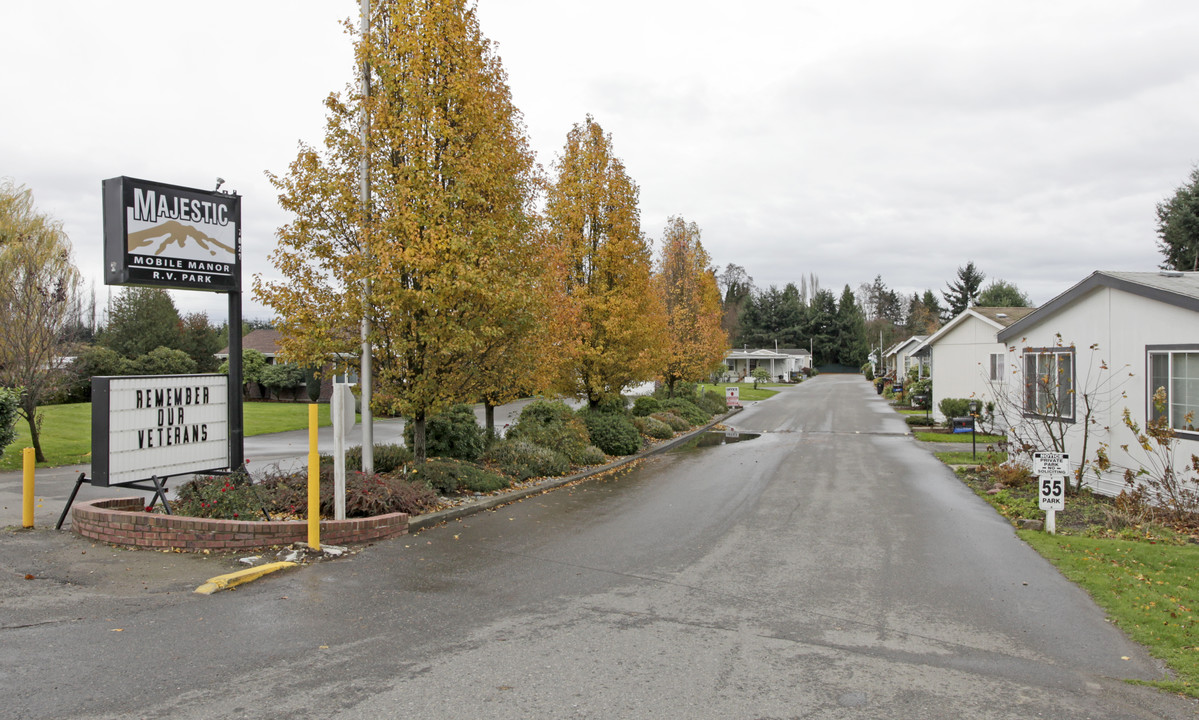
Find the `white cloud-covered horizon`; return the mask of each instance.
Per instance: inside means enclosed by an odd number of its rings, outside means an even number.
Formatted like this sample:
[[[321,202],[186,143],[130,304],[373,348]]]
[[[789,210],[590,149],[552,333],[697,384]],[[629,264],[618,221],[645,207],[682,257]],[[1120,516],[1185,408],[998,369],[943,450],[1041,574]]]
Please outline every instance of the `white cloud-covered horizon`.
[[[1189,2],[938,2],[828,4],[771,1],[735,9],[726,3],[613,0],[602,7],[545,0],[482,1],[478,7],[483,33],[496,43],[540,163],[550,169],[571,126],[590,114],[612,135],[614,147],[640,188],[642,230],[656,240],[670,215],[698,223],[714,265],[741,264],[761,289],[815,274],[826,289],[856,288],[877,276],[902,294],[942,289],[969,260],[989,277],[1015,283],[1040,305],[1097,269],[1156,270],[1155,205],[1182,183],[1199,157],[1199,51],[1192,38],[1199,7]],[[287,220],[264,173],[284,173],[301,142],[319,146],[325,125],[323,98],[355,81],[350,42],[339,19],[357,17],[357,2],[214,0],[199,8],[136,0],[113,4],[71,1],[22,4],[0,10],[0,85],[10,105],[0,124],[0,174],[32,189],[40,209],[62,220],[75,246],[77,260],[103,304],[100,181],[119,174],[208,189],[218,176],[243,195],[245,308],[248,318],[270,315],[249,293],[253,274],[274,272],[267,260],[277,227]],[[216,323],[225,319],[225,296],[174,292],[180,311],[206,310]]]

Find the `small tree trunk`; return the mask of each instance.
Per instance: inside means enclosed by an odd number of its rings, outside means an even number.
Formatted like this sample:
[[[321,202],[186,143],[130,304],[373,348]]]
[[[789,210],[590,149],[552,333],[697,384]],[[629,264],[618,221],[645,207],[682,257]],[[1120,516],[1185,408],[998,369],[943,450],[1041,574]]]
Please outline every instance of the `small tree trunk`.
[[[27,420],[29,426],[31,441],[33,447],[35,451],[35,461],[44,463],[46,460],[40,442],[39,429],[37,419],[37,408],[35,404],[33,407],[23,407],[23,414]]]
[[[485,416],[485,430],[489,439],[496,437],[495,430],[495,422],[494,418],[495,412],[495,406],[489,401],[484,400]]]
[[[414,426],[414,462],[418,465],[423,465],[426,461],[427,457],[426,440],[426,417],[423,410],[416,413],[413,420]]]

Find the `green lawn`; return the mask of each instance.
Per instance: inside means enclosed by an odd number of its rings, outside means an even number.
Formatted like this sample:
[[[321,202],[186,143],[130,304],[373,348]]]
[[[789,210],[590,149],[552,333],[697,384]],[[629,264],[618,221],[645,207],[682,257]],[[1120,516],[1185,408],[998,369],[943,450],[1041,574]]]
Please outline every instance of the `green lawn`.
[[[958,443],[970,444],[972,440],[971,433],[939,433],[924,431],[915,431],[916,440],[927,442]],[[977,433],[974,440],[978,445],[1002,443],[1006,441],[1006,437],[1002,436]]]
[[[1152,655],[1164,661],[1176,674],[1176,679],[1147,683],[1168,691],[1199,697],[1199,628],[1196,624],[1199,608],[1199,549],[1192,544],[1174,545],[1046,534],[1042,532],[1020,531],[1019,535],[1050,561],[1069,579],[1084,588],[1129,637],[1147,647]]]
[[[965,465],[979,463],[1005,463],[1008,455],[1004,452],[987,452],[984,448],[980,447],[975,454],[969,450],[949,452],[938,452],[934,455],[943,462],[949,465]]]
[[[40,440],[47,462],[38,464],[38,468],[90,463],[91,441],[91,403],[70,404],[47,406],[41,409],[43,419]],[[306,403],[254,403],[244,403],[245,436],[249,436],[307,428],[308,408]],[[0,470],[19,470],[22,465],[22,449],[31,445],[28,424],[20,418],[16,425],[17,439],[6,448],[0,460]],[[319,404],[319,425],[328,427],[331,423],[328,404]]]
[[[1199,547],[1188,541],[1188,535],[1154,523],[1124,527],[1107,524],[1108,512],[1100,497],[1086,494],[1067,501],[1067,514],[1059,514],[1058,534],[1020,530],[1016,533],[1056,567],[1068,579],[1083,588],[1107,614],[1111,621],[1169,667],[1175,677],[1145,684],[1199,698],[1199,590]],[[1018,518],[1043,518],[1045,514],[1037,509],[1036,484],[1011,487],[995,495],[985,492],[992,484],[986,469],[976,473],[957,472],[962,481],[1011,522]],[[958,456],[970,457],[968,453],[937,453],[940,459],[957,465]]]
[[[758,389],[755,390],[752,383],[734,383],[730,384],[700,384],[700,391],[714,390],[724,395],[728,387],[739,387],[739,399],[743,402],[763,400],[776,395],[777,391],[766,389],[772,387],[789,387],[785,385],[766,383],[759,383]]]

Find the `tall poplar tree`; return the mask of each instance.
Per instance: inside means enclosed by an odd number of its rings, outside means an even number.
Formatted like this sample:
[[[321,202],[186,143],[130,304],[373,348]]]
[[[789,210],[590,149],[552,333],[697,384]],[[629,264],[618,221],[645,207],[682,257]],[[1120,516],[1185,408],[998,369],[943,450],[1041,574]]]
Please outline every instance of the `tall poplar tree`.
[[[370,321],[375,373],[374,410],[406,415],[414,422],[416,460],[425,458],[424,419],[451,402],[482,395],[488,379],[473,366],[496,348],[495,338],[513,328],[512,317],[530,311],[521,296],[537,283],[529,273],[538,266],[528,218],[536,189],[535,163],[499,59],[480,30],[474,5],[463,0],[395,0],[374,3],[369,34],[357,38],[357,58],[370,70],[369,94],[330,95],[324,152],[304,146],[286,175],[272,178],[283,206],[296,218],[280,229],[273,260],[284,281],[255,280],[255,294],[279,313],[283,355],[304,365],[319,365],[338,354],[358,355],[358,322],[365,315]],[[368,207],[359,200],[360,122],[365,108],[368,120],[368,150],[372,201]]]
[[[578,360],[558,375],[556,386],[562,393],[585,398],[593,408],[607,395],[619,393],[628,385],[653,379],[661,367],[665,323],[664,310],[657,294],[651,291],[651,249],[641,230],[638,203],[639,190],[613,152],[611,138],[589,115],[582,124],[576,124],[568,134],[564,151],[555,164],[557,178],[548,191],[546,213],[551,241],[561,248],[565,271],[565,291],[577,318]]]
[[[676,216],[668,219],[663,238],[658,270],[655,276],[655,288],[666,311],[666,350],[661,374],[672,395],[677,382],[697,382],[706,378],[713,368],[722,362],[728,350],[728,337],[721,324],[722,314],[719,290],[714,270],[710,266],[710,260],[700,241],[700,230],[697,224]]]

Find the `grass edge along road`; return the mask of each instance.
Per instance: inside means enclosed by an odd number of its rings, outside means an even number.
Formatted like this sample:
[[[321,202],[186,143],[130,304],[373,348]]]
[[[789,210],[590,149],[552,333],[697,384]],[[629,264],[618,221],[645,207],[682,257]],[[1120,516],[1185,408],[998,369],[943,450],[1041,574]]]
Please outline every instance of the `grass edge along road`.
[[[1199,699],[1199,605],[1199,547],[1182,537],[1157,536],[1139,526],[1132,529],[1136,539],[1120,539],[1061,533],[1052,536],[1044,531],[1016,530],[1017,534],[1069,580],[1085,590],[1116,626],[1167,666],[1173,678],[1151,682],[1131,681]],[[973,460],[970,451],[934,453],[946,465],[981,465],[978,471],[985,471],[985,465],[1006,462],[1007,453],[981,451]],[[981,485],[967,483],[962,469],[954,473],[973,491],[1012,523],[1021,514],[1003,503],[1000,495],[989,495]],[[927,441],[942,441],[933,434]]]
[[[1136,541],[1049,534],[1039,531],[1021,530],[1017,534],[1058,569],[1068,579],[1083,588],[1128,637],[1147,648],[1151,655],[1163,661],[1176,677],[1172,679],[1142,683],[1168,691],[1199,698],[1199,627],[1195,623],[1199,602],[1199,548],[1193,545],[1165,545],[1143,540]]]
[[[90,463],[91,448],[91,402],[44,406],[38,410],[44,415],[40,438],[47,462],[36,464],[41,468]],[[244,407],[245,436],[249,436],[293,430],[301,430],[307,427],[308,419],[307,403],[247,402]],[[19,470],[22,466],[22,449],[31,446],[28,424],[19,417],[16,424],[17,436],[13,443],[6,447],[0,461],[0,470]],[[320,426],[330,426],[329,405],[323,402],[318,408]]]
[[[764,400],[774,396],[779,391],[767,389],[773,387],[790,387],[790,385],[782,385],[775,383],[760,383],[756,390],[752,383],[709,384],[705,383],[698,386],[701,393],[710,390],[720,392],[723,396],[727,396],[727,388],[732,387],[739,388],[739,401],[746,402]]]
[[[1051,535],[1043,531],[1017,530],[1017,534],[1069,580],[1085,590],[1115,625],[1134,641],[1146,647],[1149,653],[1165,663],[1174,678],[1142,683],[1167,691],[1199,698],[1199,627],[1196,623],[1199,605],[1199,547],[1180,538],[1156,538],[1147,531],[1135,540],[1083,536],[1062,533]],[[965,482],[962,469],[954,473],[979,496],[1010,521],[1024,515],[1003,502],[1003,493],[991,496],[980,487]],[[934,454],[949,465],[970,463],[970,452]],[[980,453],[978,463],[1004,462],[1006,453]]]

